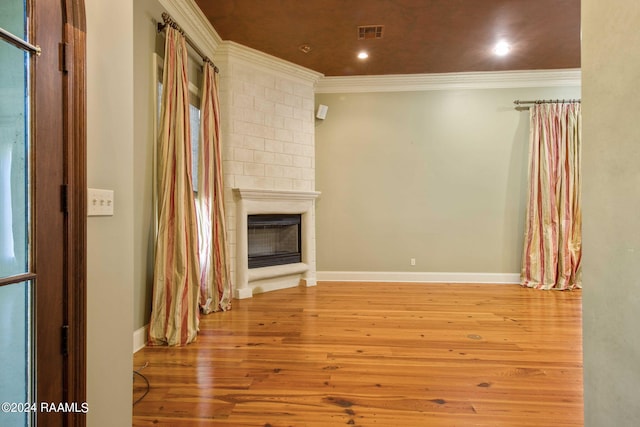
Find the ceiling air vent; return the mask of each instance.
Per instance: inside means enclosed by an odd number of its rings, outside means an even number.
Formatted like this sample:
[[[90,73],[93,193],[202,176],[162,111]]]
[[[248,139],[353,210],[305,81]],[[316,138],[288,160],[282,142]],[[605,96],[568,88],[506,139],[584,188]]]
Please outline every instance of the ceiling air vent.
[[[381,39],[383,35],[383,31],[384,27],[383,25],[370,25],[366,26],[358,26],[358,40],[373,39]]]

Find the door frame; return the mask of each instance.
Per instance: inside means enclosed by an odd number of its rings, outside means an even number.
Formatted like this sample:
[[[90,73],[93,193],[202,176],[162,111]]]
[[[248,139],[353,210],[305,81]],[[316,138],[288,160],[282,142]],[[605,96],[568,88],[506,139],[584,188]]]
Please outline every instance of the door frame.
[[[86,402],[86,258],[87,198],[86,167],[86,19],[84,0],[63,0],[64,35],[66,71],[64,75],[65,84],[63,102],[65,154],[65,168],[67,191],[66,245],[68,249],[66,270],[67,282],[67,317],[69,321],[69,350],[66,365],[65,381],[67,385],[68,402]],[[69,413],[68,425],[85,426],[87,417],[83,414]]]

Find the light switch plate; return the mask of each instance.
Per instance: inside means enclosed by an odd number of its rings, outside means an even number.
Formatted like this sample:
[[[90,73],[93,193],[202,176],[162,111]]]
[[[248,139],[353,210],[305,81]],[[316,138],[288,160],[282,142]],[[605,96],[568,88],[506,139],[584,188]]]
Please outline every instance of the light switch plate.
[[[88,188],[87,199],[88,206],[87,209],[88,216],[114,216],[114,192],[111,190],[98,189]]]

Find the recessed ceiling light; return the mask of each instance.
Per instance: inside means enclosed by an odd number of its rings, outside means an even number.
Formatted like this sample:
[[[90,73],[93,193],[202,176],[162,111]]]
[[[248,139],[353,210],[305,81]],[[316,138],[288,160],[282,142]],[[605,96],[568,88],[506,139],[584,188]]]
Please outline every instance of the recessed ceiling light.
[[[511,50],[511,45],[505,41],[503,40],[502,40],[497,43],[496,44],[493,49],[493,53],[499,56],[504,56],[508,54]]]
[[[367,59],[369,55],[368,54],[367,52],[363,51],[362,51],[358,53],[357,57],[360,59]]]

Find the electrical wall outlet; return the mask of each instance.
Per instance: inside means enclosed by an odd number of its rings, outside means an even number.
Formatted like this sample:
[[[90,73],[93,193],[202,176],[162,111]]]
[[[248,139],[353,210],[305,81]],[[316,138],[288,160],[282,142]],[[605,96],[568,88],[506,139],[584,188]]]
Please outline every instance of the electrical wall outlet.
[[[114,194],[113,190],[96,189],[88,188],[87,197],[87,204],[88,202],[87,212],[88,216],[114,216]]]
[[[410,264],[411,266],[415,266],[416,264],[416,260],[415,258],[411,258],[410,260]]]

